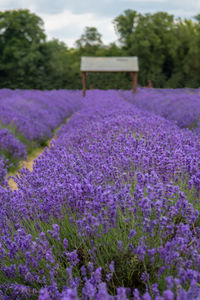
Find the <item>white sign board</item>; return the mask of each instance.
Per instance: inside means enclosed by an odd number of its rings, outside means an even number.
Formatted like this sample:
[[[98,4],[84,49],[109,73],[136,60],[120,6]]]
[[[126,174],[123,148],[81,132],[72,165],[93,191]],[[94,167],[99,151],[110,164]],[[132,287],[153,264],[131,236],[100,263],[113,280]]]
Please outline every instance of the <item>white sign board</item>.
[[[81,60],[81,71],[84,72],[96,72],[94,71],[101,72],[137,72],[139,71],[138,62],[138,58],[136,57],[82,57]]]

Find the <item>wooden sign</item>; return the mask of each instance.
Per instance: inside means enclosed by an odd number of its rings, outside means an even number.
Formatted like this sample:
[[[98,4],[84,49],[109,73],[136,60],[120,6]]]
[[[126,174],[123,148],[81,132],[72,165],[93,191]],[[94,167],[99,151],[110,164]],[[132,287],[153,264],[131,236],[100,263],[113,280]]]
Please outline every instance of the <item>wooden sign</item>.
[[[139,70],[138,65],[138,61],[137,57],[82,57],[81,60],[81,71],[92,72],[138,72]]]
[[[81,60],[82,83],[83,85],[83,96],[85,96],[86,92],[86,72],[128,72],[131,74],[133,83],[133,92],[136,93],[137,89],[137,78],[139,69],[138,64],[138,58],[136,57],[82,57]]]

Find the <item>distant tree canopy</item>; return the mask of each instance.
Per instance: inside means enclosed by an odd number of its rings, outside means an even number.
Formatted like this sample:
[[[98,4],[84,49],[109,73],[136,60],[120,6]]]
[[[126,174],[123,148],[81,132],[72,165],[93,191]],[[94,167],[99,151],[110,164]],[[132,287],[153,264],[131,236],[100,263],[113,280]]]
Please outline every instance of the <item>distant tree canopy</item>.
[[[139,82],[142,86],[146,85],[148,80],[152,81],[154,87],[167,87],[171,88],[182,87],[200,87],[200,57],[199,53],[200,45],[200,14],[198,14],[191,19],[181,19],[164,12],[142,14],[130,9],[126,10],[112,21],[118,38],[118,43],[112,43],[108,45],[104,45],[102,41],[102,36],[95,27],[86,27],[80,38],[76,40],[74,48],[69,48],[62,42],[56,39],[47,42],[42,19],[28,10],[16,10],[0,12],[0,88],[56,89],[64,88],[75,89],[81,88],[80,60],[82,56],[138,56],[140,69],[139,76]],[[87,82],[89,87],[100,88],[131,88],[131,77],[127,74],[109,74],[89,73]]]
[[[95,52],[103,45],[101,38],[102,36],[95,27],[86,27],[83,34],[81,35],[80,39],[76,40],[75,44],[78,49],[83,52],[86,52],[87,54],[91,53],[91,55],[96,53]]]
[[[175,20],[173,15],[170,15],[165,12],[160,12],[153,14],[147,14],[143,15],[139,14],[135,11],[127,10],[123,14],[115,18],[114,23],[116,31],[119,35],[123,48],[128,55],[135,55],[139,57],[140,66],[139,81],[143,86],[148,79],[153,81],[154,86],[161,87],[196,87],[200,86],[200,80],[198,75],[200,68],[200,58],[199,54],[200,38],[200,23],[185,19],[186,20],[177,19]],[[199,15],[195,17],[198,22]]]
[[[39,73],[41,54],[40,49],[40,45],[45,42],[46,36],[43,27],[43,21],[37,16],[31,13],[27,10],[21,10],[17,11],[12,11],[0,12],[0,84],[5,87],[22,88],[27,85],[31,85],[33,81],[37,81],[37,77]]]

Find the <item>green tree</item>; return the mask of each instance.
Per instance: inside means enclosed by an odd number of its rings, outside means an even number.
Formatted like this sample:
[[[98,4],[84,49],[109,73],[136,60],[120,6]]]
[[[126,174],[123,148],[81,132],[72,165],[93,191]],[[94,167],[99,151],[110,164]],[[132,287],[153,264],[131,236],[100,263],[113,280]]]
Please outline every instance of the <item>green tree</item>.
[[[194,18],[199,24],[200,22],[200,14],[196,14],[198,15],[194,16]]]
[[[58,39],[53,39],[53,40],[46,42],[41,45],[40,49],[42,56],[42,67],[41,69],[43,73],[43,79],[42,84],[43,84],[42,88],[46,89],[50,89],[54,88],[56,89],[68,87],[69,85],[71,86],[73,80],[72,63],[72,56],[64,42],[60,42]]]
[[[84,32],[81,36],[80,39],[76,40],[75,45],[79,51],[83,54],[88,55],[94,55],[99,48],[103,46],[103,44],[101,38],[102,35],[98,32],[97,28],[93,27],[85,27]]]
[[[176,48],[174,62],[174,71],[172,76],[169,82],[169,86],[176,87],[198,87],[200,84],[199,74],[200,66],[199,47],[200,49],[200,24],[191,20],[186,20],[188,19],[183,20],[179,19],[179,21],[176,26],[175,34],[176,40]]]
[[[115,18],[113,22],[116,33],[119,35],[119,40],[126,50],[127,49],[132,46],[133,42],[132,38],[138,24],[138,20],[141,18],[141,14],[138,13],[134,10],[128,9],[124,11],[124,13]]]
[[[148,80],[152,80],[154,86],[164,86],[164,82],[171,76],[173,68],[173,62],[175,38],[173,34],[174,30],[174,17],[164,12],[159,12],[155,14],[147,14],[143,15],[139,14],[135,11],[130,10],[126,10],[123,15],[121,15],[114,19],[115,29],[119,35],[122,45],[125,50],[127,55],[135,56],[139,56],[139,63],[140,67],[139,80],[142,85],[146,84]]]
[[[46,37],[44,32],[42,19],[27,10],[15,10],[11,11],[0,12],[0,87],[23,88],[33,87],[33,83],[38,84],[40,79],[40,63],[41,59],[40,46],[45,40]]]

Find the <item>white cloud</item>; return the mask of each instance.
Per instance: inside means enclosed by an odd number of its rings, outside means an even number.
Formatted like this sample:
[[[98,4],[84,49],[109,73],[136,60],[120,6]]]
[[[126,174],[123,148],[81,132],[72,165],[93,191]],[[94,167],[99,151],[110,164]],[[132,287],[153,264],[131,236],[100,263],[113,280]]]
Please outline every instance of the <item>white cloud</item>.
[[[189,18],[193,17],[199,13],[193,10],[187,9],[188,10],[180,9],[171,9],[167,12],[170,14],[183,17],[183,19],[185,18]]]
[[[190,9],[194,11],[195,9],[200,8],[200,1],[198,0],[179,0],[171,1],[173,0],[168,0],[168,3],[171,4],[175,4],[175,5],[180,7],[181,10],[181,8],[185,9],[185,7],[190,7]]]
[[[32,11],[35,11],[36,9],[36,5],[35,5],[33,0],[4,0],[0,0],[0,10],[4,11],[5,10],[23,9],[28,9]]]
[[[66,42],[68,46],[73,46],[75,40],[79,38],[83,32],[86,26],[92,27],[96,27],[101,34],[103,35],[102,39],[105,44],[110,43],[108,42],[113,41],[117,38],[114,32],[114,28],[112,24],[112,18],[104,17],[98,17],[93,14],[89,13],[83,14],[75,14],[68,10],[64,10],[62,13],[51,15],[53,14],[39,14],[44,21],[45,25],[45,29],[49,37],[53,38],[54,37],[56,38],[62,34],[62,40]],[[73,40],[72,35],[75,35]]]

